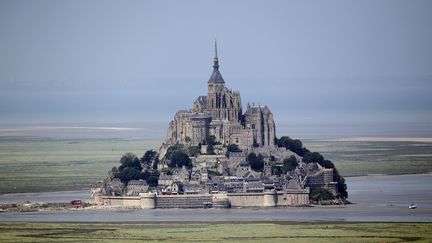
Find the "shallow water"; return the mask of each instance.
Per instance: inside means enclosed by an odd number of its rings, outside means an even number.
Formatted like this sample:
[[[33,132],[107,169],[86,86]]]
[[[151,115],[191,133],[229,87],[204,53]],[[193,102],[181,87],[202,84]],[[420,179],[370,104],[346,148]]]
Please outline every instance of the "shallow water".
[[[0,213],[0,221],[47,221],[70,222],[115,222],[166,221],[390,221],[413,222],[432,222],[432,178],[432,174],[385,176],[380,175],[372,176],[346,178],[350,196],[349,200],[355,204],[343,206],[331,206],[304,208],[286,208],[254,209],[248,208],[238,209],[192,209],[188,210],[172,209],[138,210],[109,211],[103,210],[87,210],[52,212],[20,213]],[[29,200],[34,201],[62,201],[76,199],[85,199],[88,191],[76,191],[74,192],[66,192],[27,194],[14,194],[0,195],[0,203]],[[416,203],[418,208],[414,210],[407,209],[410,203]]]

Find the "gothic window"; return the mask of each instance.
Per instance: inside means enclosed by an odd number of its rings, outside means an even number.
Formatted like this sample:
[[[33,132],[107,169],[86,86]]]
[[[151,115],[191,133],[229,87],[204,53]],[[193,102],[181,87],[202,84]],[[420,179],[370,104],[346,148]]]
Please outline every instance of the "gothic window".
[[[219,108],[220,106],[220,95],[218,94],[216,94],[216,107]]]

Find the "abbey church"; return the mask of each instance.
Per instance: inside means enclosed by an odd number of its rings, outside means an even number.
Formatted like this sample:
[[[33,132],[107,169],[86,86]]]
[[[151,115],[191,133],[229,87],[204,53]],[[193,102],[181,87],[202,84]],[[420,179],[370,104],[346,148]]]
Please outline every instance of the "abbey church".
[[[217,52],[217,44],[215,41],[215,53],[213,71],[208,82],[208,92],[206,96],[199,96],[193,104],[192,108],[178,111],[169,125],[166,140],[164,145],[169,146],[178,143],[196,147],[200,144],[205,144],[209,136],[214,136],[215,141],[223,145],[235,144],[244,149],[252,147],[263,147],[274,146],[275,134],[275,125],[272,113],[267,106],[257,106],[248,104],[246,111],[243,114],[240,92],[231,90],[225,86],[225,82],[219,70],[219,62]]]

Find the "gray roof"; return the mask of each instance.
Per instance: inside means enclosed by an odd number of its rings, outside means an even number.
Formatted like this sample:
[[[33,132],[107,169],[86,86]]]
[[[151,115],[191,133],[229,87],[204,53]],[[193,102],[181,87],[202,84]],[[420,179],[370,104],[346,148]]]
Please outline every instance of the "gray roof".
[[[198,184],[184,184],[183,187],[184,190],[201,190],[202,188],[202,186]]]
[[[144,180],[132,180],[128,182],[128,186],[131,185],[143,185],[143,186],[147,185],[147,182]]]
[[[208,82],[209,83],[225,83],[225,82],[220,73],[218,69],[219,68],[214,68],[213,72]]]
[[[245,113],[249,115],[256,114],[260,112],[260,108],[258,107],[248,107],[247,111]]]
[[[207,105],[207,96],[199,96],[196,101],[203,107],[206,107]]]
[[[173,180],[173,176],[171,175],[162,174],[159,176],[159,180]]]

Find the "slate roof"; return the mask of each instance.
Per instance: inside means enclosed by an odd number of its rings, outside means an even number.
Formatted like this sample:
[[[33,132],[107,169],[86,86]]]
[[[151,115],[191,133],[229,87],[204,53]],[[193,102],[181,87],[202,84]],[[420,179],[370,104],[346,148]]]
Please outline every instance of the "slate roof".
[[[132,180],[128,182],[128,186],[131,185],[131,186],[133,185],[137,185],[137,186],[141,185],[142,186],[146,186],[147,184],[145,180]]]
[[[197,99],[198,103],[203,107],[207,107],[207,96],[199,96]]]
[[[218,66],[217,68],[215,64],[213,72],[208,82],[209,83],[225,83],[224,79],[223,79],[221,74],[220,73],[218,69]]]

